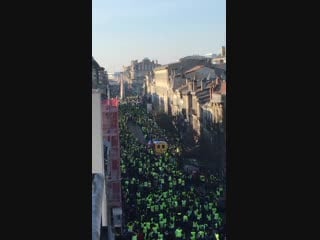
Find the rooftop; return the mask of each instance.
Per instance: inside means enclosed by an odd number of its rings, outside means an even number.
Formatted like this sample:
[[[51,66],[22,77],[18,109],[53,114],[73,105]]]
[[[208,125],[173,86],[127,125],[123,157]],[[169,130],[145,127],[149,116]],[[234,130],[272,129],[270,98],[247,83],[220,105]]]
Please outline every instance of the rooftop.
[[[198,65],[186,71],[185,74],[193,72],[198,70],[204,68],[204,65]]]
[[[169,65],[167,63],[166,65],[162,65],[154,68],[154,71],[162,70],[168,68]]]
[[[187,56],[180,59],[180,61],[188,60],[192,59],[193,60],[204,60],[208,58],[203,56],[197,55],[190,55],[192,56]]]

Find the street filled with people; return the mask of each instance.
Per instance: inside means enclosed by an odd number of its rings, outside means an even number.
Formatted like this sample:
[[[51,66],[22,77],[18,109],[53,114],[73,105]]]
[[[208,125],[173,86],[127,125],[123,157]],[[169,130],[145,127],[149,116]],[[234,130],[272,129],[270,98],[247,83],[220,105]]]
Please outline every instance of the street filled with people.
[[[183,147],[179,137],[160,128],[154,119],[152,115],[148,114],[145,105],[137,99],[132,98],[120,103],[120,129],[122,193],[124,229],[128,240],[168,240],[172,239],[201,240],[225,240],[225,218],[224,209],[220,203],[224,195],[224,180],[217,175],[208,171],[197,173],[184,171],[182,165],[182,155]],[[134,124],[141,129],[146,143],[139,141],[129,128],[127,123]],[[157,140],[165,141],[169,146],[163,154],[158,153],[151,143]]]

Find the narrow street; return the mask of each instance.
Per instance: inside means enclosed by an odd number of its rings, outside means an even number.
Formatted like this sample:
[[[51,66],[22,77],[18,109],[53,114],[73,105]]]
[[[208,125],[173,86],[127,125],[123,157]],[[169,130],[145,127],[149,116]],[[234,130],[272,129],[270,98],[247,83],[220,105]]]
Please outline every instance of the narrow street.
[[[144,135],[141,129],[137,124],[132,121],[128,121],[128,127],[133,136],[135,136],[138,141],[142,144],[146,144],[146,139],[145,141]]]
[[[182,160],[175,151],[180,144],[176,140],[176,136],[168,137],[167,132],[149,118],[143,105],[137,105],[128,103],[120,105],[121,118],[120,128],[122,183],[124,219],[124,234],[122,239],[130,240],[135,239],[153,240],[158,239],[191,239],[195,240],[214,239],[216,235],[224,238],[224,229],[225,221],[224,210],[220,203],[221,197],[225,194],[219,177],[207,170],[198,174],[185,172],[177,163]],[[146,141],[144,136],[150,133],[168,141],[169,147],[166,153],[159,155],[153,150],[145,147]]]

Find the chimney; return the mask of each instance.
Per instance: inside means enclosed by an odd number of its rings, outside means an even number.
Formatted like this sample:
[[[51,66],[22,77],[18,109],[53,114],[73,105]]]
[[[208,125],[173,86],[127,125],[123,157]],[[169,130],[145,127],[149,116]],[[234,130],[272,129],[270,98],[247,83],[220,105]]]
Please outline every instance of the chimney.
[[[190,80],[186,79],[187,84],[189,92],[190,91],[192,91],[192,80]]]
[[[201,85],[201,92],[203,89],[203,81],[202,79],[200,83]]]
[[[197,87],[196,83],[197,83],[196,79],[196,75],[194,73],[194,77],[192,83],[192,91],[195,91],[196,89],[196,85]]]
[[[222,57],[225,57],[226,55],[226,48],[223,46],[222,45],[221,51]]]
[[[219,85],[220,81],[219,77],[217,77],[216,80],[215,84],[218,85]]]

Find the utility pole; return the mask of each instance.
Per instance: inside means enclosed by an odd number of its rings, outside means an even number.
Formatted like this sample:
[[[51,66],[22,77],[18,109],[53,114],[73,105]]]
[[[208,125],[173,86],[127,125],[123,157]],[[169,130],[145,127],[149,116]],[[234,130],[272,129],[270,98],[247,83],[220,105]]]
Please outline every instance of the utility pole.
[[[121,75],[120,82],[120,98],[122,101],[125,97],[125,91],[124,86],[123,75]]]

